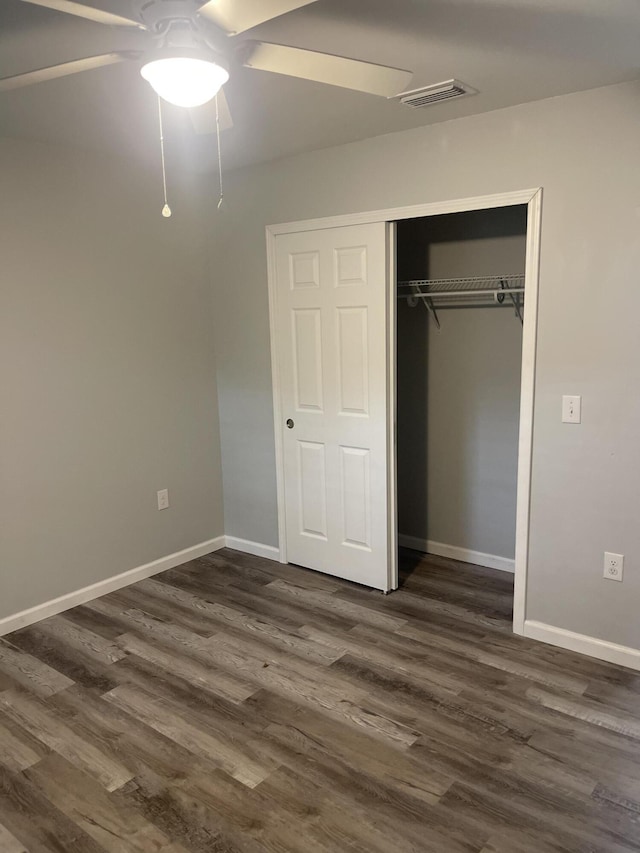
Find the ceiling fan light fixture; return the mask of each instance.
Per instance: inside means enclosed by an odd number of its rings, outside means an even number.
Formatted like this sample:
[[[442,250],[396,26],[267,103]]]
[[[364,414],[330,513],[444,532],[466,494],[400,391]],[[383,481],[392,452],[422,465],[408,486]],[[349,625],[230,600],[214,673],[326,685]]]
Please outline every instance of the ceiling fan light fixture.
[[[162,99],[174,105],[190,108],[202,105],[213,99],[220,89],[229,80],[229,74],[226,68],[212,60],[185,56],[171,56],[151,60],[141,67],[141,75]]]

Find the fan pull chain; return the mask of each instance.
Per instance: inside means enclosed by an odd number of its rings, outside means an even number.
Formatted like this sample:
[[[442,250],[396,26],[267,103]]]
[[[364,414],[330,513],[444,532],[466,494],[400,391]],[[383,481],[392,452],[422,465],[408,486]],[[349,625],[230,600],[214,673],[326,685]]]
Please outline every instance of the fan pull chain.
[[[161,99],[158,95],[158,107],[159,129],[160,137],[161,159],[163,184],[164,204],[162,211],[162,216],[166,218],[171,217],[172,213],[168,203],[167,194],[166,169],[165,162],[164,139],[162,113]]]
[[[222,206],[224,198],[223,190],[222,161],[220,138],[220,123],[218,99],[218,95],[216,93],[215,100],[216,128],[217,144],[219,179],[219,199],[217,207],[218,211]]]

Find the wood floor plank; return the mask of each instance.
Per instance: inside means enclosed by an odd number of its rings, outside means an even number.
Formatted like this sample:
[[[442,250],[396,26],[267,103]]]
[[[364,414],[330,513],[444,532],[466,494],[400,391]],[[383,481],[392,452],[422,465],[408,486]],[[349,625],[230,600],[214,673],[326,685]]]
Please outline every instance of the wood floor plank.
[[[297,728],[273,725],[265,734],[280,744],[282,762],[302,778],[335,791],[340,800],[352,813],[352,820],[362,819],[363,810],[370,810],[380,817],[398,837],[424,851],[435,851],[446,850],[450,853],[476,853],[487,838],[485,834],[478,838],[470,835],[462,820],[458,820],[458,826],[447,832],[443,822],[438,819],[438,805],[432,807],[424,796],[414,796],[414,792],[402,790],[398,785],[358,769],[355,773],[352,765],[327,755],[310,738],[305,738]]]
[[[401,627],[405,623],[403,619],[372,610],[362,605],[351,603],[331,594],[321,591],[312,590],[290,582],[279,579],[269,584],[270,590],[276,590],[283,595],[311,606],[316,610],[339,614],[358,624],[364,624],[388,630],[395,630]]]
[[[603,703],[610,708],[614,708],[631,714],[636,717],[640,717],[640,692],[623,686],[604,684],[600,682],[590,681],[587,689],[584,694],[585,698],[594,700]]]
[[[190,751],[207,759],[249,788],[255,787],[261,781],[268,776],[271,768],[263,766],[245,754],[239,749],[181,718],[178,709],[172,706],[170,701],[127,686],[123,686],[114,689],[104,696],[105,700],[115,704]]]
[[[528,698],[544,707],[615,732],[640,741],[640,720],[623,712],[609,711],[601,704],[585,699],[581,701],[560,697],[538,688],[530,688],[527,692]]]
[[[106,664],[115,663],[125,655],[113,643],[85,628],[80,627],[70,620],[61,615],[50,617],[39,626],[45,635],[47,634],[99,663]]]
[[[410,839],[401,836],[385,818],[363,807],[354,799],[345,800],[340,793],[328,787],[322,787],[308,779],[302,780],[299,774],[283,766],[260,785],[260,793],[266,793],[272,800],[288,802],[290,808],[294,804],[305,824],[305,839],[311,839],[322,846],[323,850],[341,850],[350,849],[370,851],[374,853],[386,853],[392,849],[395,853],[423,853],[426,849],[422,840],[419,845]]]
[[[41,749],[33,748],[30,738],[18,732],[10,725],[10,721],[4,719],[0,724],[0,764],[9,770],[20,772],[38,762],[47,751]]]
[[[417,792],[408,785],[404,788],[391,778],[381,778],[352,760],[343,759],[324,749],[315,737],[306,736],[302,727],[283,724],[271,725],[265,733],[263,743],[271,739],[272,748],[278,748],[281,763],[307,784],[332,792],[340,804],[350,813],[353,822],[372,822],[372,811],[402,843],[421,851],[438,851],[446,849],[450,853],[478,853],[479,843],[458,837],[447,836],[439,825],[433,826],[435,811],[429,809],[435,798],[423,789]],[[462,826],[464,835],[464,822],[460,822]],[[425,819],[428,812],[430,820]]]
[[[349,587],[340,591],[336,596],[347,601],[357,603],[392,615],[409,622],[413,620],[417,624],[428,622],[450,632],[452,636],[459,636],[460,627],[462,623],[468,636],[474,635],[479,639],[490,633],[499,636],[510,632],[510,622],[499,614],[487,614],[480,610],[472,609],[454,600],[443,601],[415,594],[401,588],[388,597],[389,603],[374,596],[372,601],[370,591],[365,592],[361,589]]]
[[[270,741],[283,765],[309,783],[333,792],[356,820],[362,814],[361,809],[372,811],[405,842],[419,850],[476,853],[487,838],[484,834],[479,841],[470,840],[464,821],[458,821],[459,829],[448,837],[431,806],[439,800],[438,792],[447,790],[452,780],[430,767],[413,765],[410,759],[403,765],[403,754],[397,751],[390,757],[391,748],[373,751],[364,732],[356,739],[347,727],[338,728],[328,720],[320,721],[322,715],[263,692],[248,699],[248,704],[258,703],[268,709],[268,715],[279,721],[269,726],[261,740],[262,745]]]
[[[212,636],[219,628],[219,624],[206,616],[203,612],[181,607],[170,601],[138,590],[137,585],[112,593],[101,601],[118,608],[123,612],[140,612],[155,620],[175,627],[205,638]]]
[[[223,585],[217,585],[215,577],[190,575],[182,581],[183,587],[200,595],[208,601],[219,601],[233,608],[240,608],[245,612],[259,619],[268,618],[272,623],[284,628],[298,628],[306,623],[314,621],[318,614],[312,605],[307,605],[298,599],[293,599],[276,588],[270,583],[257,588],[248,583],[234,582]],[[349,630],[354,627],[357,623],[336,612],[326,611],[322,615],[323,625],[329,629]]]
[[[343,654],[349,654],[361,660],[365,660],[371,664],[392,669],[409,677],[420,679],[423,685],[434,691],[441,690],[449,694],[458,694],[466,683],[439,667],[434,667],[432,657],[427,660],[425,655],[421,659],[418,655],[389,649],[387,642],[376,636],[364,636],[360,625],[347,632],[329,632],[311,625],[306,625],[301,628],[300,633],[320,644],[324,644]]]
[[[560,757],[544,755],[531,746],[530,741],[520,749],[513,752],[511,762],[505,766],[519,776],[533,780],[537,783],[549,787],[557,787],[562,791],[568,791],[584,797],[592,796],[599,784],[596,780],[594,769],[588,773],[574,767]]]
[[[83,650],[73,648],[63,640],[46,632],[40,623],[21,630],[11,635],[12,644],[21,651],[38,659],[41,663],[64,676],[66,680],[64,689],[75,682],[87,688],[107,690],[114,686],[111,680],[110,665],[97,660]]]
[[[252,738],[259,738],[270,722],[269,718],[259,712],[248,700],[239,704],[214,695],[205,693],[179,682],[170,682],[163,677],[153,679],[144,677],[146,672],[137,668],[133,671],[136,677],[122,683],[128,687],[132,687],[162,702],[176,713],[204,731],[209,732],[217,739],[246,748],[250,754],[253,750],[248,745]],[[132,656],[123,666],[131,667],[134,660]],[[268,766],[274,766],[273,761],[267,761]],[[106,697],[102,696],[103,704],[111,704],[104,701]],[[141,663],[146,667],[146,662]]]
[[[484,737],[496,735],[504,739],[512,739],[516,742],[523,742],[529,735],[531,731],[519,727],[516,720],[500,719],[489,710],[475,705],[467,700],[456,696],[439,697],[430,690],[416,687],[414,682],[395,675],[393,670],[362,663],[352,658],[342,658],[332,667],[347,674],[357,686],[370,685],[370,690],[366,705],[368,709],[386,716],[390,715],[404,725],[421,734],[433,733],[441,724],[448,724],[450,730],[455,726],[478,737]]]
[[[527,770],[518,773],[509,768],[493,771],[484,766],[473,778],[455,783],[443,797],[441,804],[447,808],[452,801],[465,804],[465,813],[479,805],[479,811],[488,825],[498,818],[507,825],[520,826],[535,831],[542,825],[555,832],[554,837],[570,847],[593,841],[594,849],[631,850],[638,837],[638,826],[633,814],[610,807],[605,801],[595,805],[593,796],[588,796],[574,787],[562,787],[561,778],[546,780],[531,777]]]
[[[441,805],[449,810],[451,820],[455,820],[460,814],[473,815],[478,822],[491,830],[492,836],[506,828],[511,831],[522,830],[541,840],[545,844],[559,842],[561,849],[574,852],[585,850],[601,853],[637,853],[637,827],[624,826],[621,831],[604,827],[597,821],[586,822],[574,813],[558,807],[553,798],[549,799],[543,789],[536,789],[534,797],[528,797],[525,806],[522,796],[510,796],[518,791],[510,786],[507,791],[500,784],[492,784],[490,780],[485,780],[485,786],[456,783],[443,798]]]
[[[272,839],[266,837],[269,847],[257,840],[245,827],[244,821],[234,826],[232,822],[210,805],[203,796],[200,789],[195,787],[192,782],[186,789],[182,786],[174,786],[165,793],[171,813],[178,818],[174,825],[179,821],[188,827],[197,826],[214,840],[209,847],[204,848],[207,852],[214,851],[222,853],[264,853],[269,850],[275,853],[285,853],[285,849],[279,844],[274,848]],[[187,844],[187,836],[183,836],[182,844]],[[215,769],[211,776],[215,778]],[[191,849],[204,849],[202,848],[192,847]],[[251,791],[246,787],[244,791]]]
[[[47,696],[73,685],[73,681],[35,657],[20,651],[0,638],[0,669],[18,683],[27,687],[42,696]]]
[[[122,633],[131,632],[137,632],[143,637],[153,637],[161,642],[184,647],[188,650],[196,651],[208,648],[206,641],[210,632],[205,635],[197,633],[174,622],[165,620],[138,609],[119,605],[106,597],[89,603],[87,607],[103,616],[110,618],[122,626]]]
[[[147,820],[128,802],[116,799],[89,776],[76,768],[55,752],[26,772],[25,776],[43,792],[51,803],[98,843],[102,849],[111,853],[142,853],[166,849],[170,842],[168,837]]]
[[[273,580],[273,576],[265,562],[250,555],[237,552],[233,554],[225,549],[205,556],[202,562],[191,566],[191,570],[201,574],[203,565],[209,568],[211,574],[215,574],[217,578],[227,579],[234,582],[241,578],[258,587],[265,585]]]
[[[131,791],[143,782],[149,789],[157,793],[169,786],[181,784],[191,773],[200,769],[204,772],[208,765],[187,749],[112,703],[87,691],[81,693],[70,690],[55,696],[56,707],[75,722],[94,732],[96,738],[110,744],[112,754],[130,770],[134,781],[117,789],[116,794],[129,793],[128,784],[132,785]],[[188,708],[182,712],[187,715]]]
[[[132,804],[147,820],[155,825],[165,834],[174,839],[185,849],[194,853],[210,853],[223,850],[219,827],[211,827],[196,819],[188,809],[184,809],[173,797],[171,787],[162,787],[156,790],[146,790],[144,783],[137,786],[135,790],[126,795],[127,802]],[[165,848],[161,853],[170,853],[170,848]]]
[[[24,845],[9,832],[9,830],[0,823],[0,850],[4,853],[29,853]]]
[[[481,851],[481,853],[567,853],[568,848],[550,841],[542,841],[538,835],[526,833],[519,829],[517,830],[505,830],[496,834]]]
[[[248,671],[258,671],[276,665],[290,673],[293,678],[298,676],[302,679],[320,682],[328,688],[333,688],[339,692],[345,690],[349,693],[349,687],[327,664],[333,663],[341,655],[330,649],[327,656],[322,652],[328,648],[320,644],[316,644],[303,637],[292,637],[292,642],[283,649],[281,644],[255,635],[252,631],[243,632],[228,628],[211,638],[208,644],[212,656],[216,656],[230,668],[236,667],[238,663],[237,659],[228,656],[228,651],[241,656]],[[318,660],[299,652],[300,648],[307,649],[318,646],[320,650],[317,654]],[[355,698],[359,698],[360,692],[351,690]],[[268,675],[259,671],[257,675]]]
[[[13,773],[0,768],[0,820],[6,831],[23,845],[28,853],[104,853],[103,849],[73,821],[53,806],[38,786],[29,781],[23,774]]]
[[[83,739],[44,704],[31,697],[10,690],[0,694],[0,714],[4,714],[40,741],[95,777],[109,791],[115,790],[132,778],[132,774],[122,765],[114,761],[91,743]]]
[[[168,584],[149,580],[138,585],[143,593],[160,598],[178,605],[182,609],[188,609],[211,619],[214,625],[225,628],[227,632],[234,629],[246,634],[253,635],[258,639],[264,639],[279,648],[320,663],[332,663],[340,653],[329,651],[325,646],[309,642],[295,633],[281,628],[264,619],[259,619],[249,616],[240,609],[204,601],[196,595]]]
[[[81,605],[64,612],[64,615],[67,620],[100,636],[107,640],[114,641],[122,632],[121,627],[110,619],[83,605]]]
[[[640,695],[640,673],[621,666],[612,665],[594,658],[544,643],[536,643],[509,632],[501,632],[486,636],[484,643],[488,651],[511,654],[515,652],[521,657],[537,664],[551,667],[555,671],[570,673],[577,677],[584,677],[589,683],[589,690],[598,688],[611,689],[621,688],[634,691]]]
[[[315,681],[295,671],[287,670],[277,663],[271,663],[265,666],[261,659],[246,654],[245,650],[238,652],[231,641],[227,643],[216,637],[215,652],[216,659],[251,675],[259,685],[294,698],[302,703],[320,707],[327,713],[336,718],[345,720],[357,727],[366,729],[368,733],[385,740],[389,740],[404,746],[409,746],[420,736],[406,726],[399,724],[383,714],[367,710],[361,703],[361,693],[351,687],[347,695],[326,683],[320,685]]]
[[[372,751],[370,738],[365,731],[356,731],[346,724],[338,725],[314,709],[301,706],[267,691],[260,691],[246,703],[252,707],[258,707],[265,718],[272,721],[266,733],[273,733],[275,724],[281,729],[291,726],[297,734],[291,739],[295,742],[299,735],[316,749],[320,749],[329,757],[339,758],[346,766],[357,767],[361,774],[367,773],[371,778],[390,783],[413,798],[433,804],[452,784],[456,777],[440,772],[436,769],[428,769],[414,761],[408,751],[395,749],[393,745],[379,744]]]
[[[166,671],[167,675],[174,674],[202,690],[212,693],[235,702],[241,702],[248,698],[257,689],[254,684],[212,666],[169,652],[162,648],[147,642],[132,634],[123,634],[116,640],[122,649],[147,661]]]
[[[626,749],[627,743],[604,744],[591,738],[585,738],[577,734],[569,738],[562,733],[537,730],[529,740],[529,747],[541,755],[557,760],[578,773],[589,775],[613,788],[618,784],[629,791],[632,799],[637,796],[640,784],[640,761],[635,753]]]
[[[439,637],[436,631],[430,631],[412,626],[404,626],[395,633],[412,641],[414,650],[416,642],[430,651],[437,650],[471,660],[488,667],[526,679],[540,685],[546,685],[581,696],[589,686],[589,680],[584,677],[573,677],[562,671],[556,671],[548,667],[535,666],[518,658],[512,654],[499,654],[488,652],[481,647],[471,645],[463,641]]]
[[[513,635],[510,622],[513,581],[509,575],[408,552],[400,554],[401,590],[388,596],[328,576],[225,549],[18,631],[0,640],[0,853],[333,853],[640,853],[640,674]]]
[[[216,773],[206,777],[195,776],[181,789],[186,794],[193,797],[218,816],[227,833],[239,830],[245,838],[251,838],[267,851],[294,850],[303,834],[310,853],[326,853],[328,847],[316,838],[311,831],[314,818],[313,813],[301,807],[300,790],[292,797],[273,797],[262,787],[246,792],[232,779]]]

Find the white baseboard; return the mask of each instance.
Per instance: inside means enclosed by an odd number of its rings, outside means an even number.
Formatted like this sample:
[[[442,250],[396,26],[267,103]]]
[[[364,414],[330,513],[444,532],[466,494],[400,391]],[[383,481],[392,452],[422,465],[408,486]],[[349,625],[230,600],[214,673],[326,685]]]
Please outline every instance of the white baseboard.
[[[226,547],[256,556],[277,561],[281,560],[279,548],[231,536],[225,536]]]
[[[640,650],[574,632],[532,620],[525,620],[523,636],[556,646],[636,670],[640,670]]]
[[[515,560],[475,551],[455,546],[401,534],[398,534],[398,541],[400,546],[430,554],[512,573],[515,571]]]
[[[225,536],[220,536],[119,574],[7,617],[0,619],[0,636],[64,611],[159,573],[183,564],[225,547]]]

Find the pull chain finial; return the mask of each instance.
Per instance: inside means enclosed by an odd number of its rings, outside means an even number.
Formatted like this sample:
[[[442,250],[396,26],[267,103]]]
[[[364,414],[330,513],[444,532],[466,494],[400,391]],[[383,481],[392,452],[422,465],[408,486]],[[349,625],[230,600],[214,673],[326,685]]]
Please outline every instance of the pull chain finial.
[[[220,138],[220,120],[219,111],[218,96],[216,93],[215,100],[216,128],[218,161],[219,179],[219,199],[217,207],[219,211],[222,206],[224,198],[222,179],[222,160]]]
[[[158,95],[158,113],[160,138],[161,158],[163,185],[164,205],[162,209],[162,216],[166,218],[171,217],[172,213],[171,209],[168,203],[167,194],[166,167],[165,162],[164,139],[163,129],[162,110],[161,99]]]

